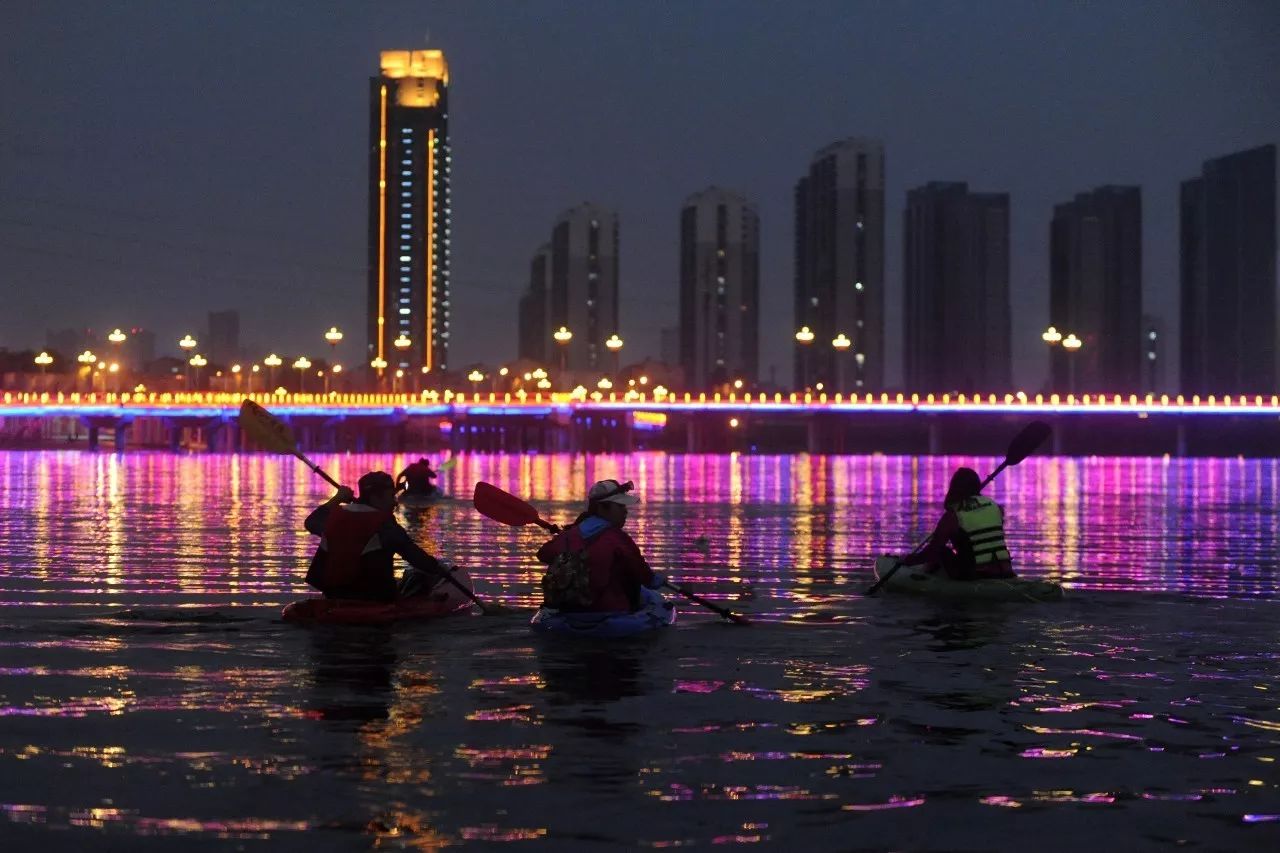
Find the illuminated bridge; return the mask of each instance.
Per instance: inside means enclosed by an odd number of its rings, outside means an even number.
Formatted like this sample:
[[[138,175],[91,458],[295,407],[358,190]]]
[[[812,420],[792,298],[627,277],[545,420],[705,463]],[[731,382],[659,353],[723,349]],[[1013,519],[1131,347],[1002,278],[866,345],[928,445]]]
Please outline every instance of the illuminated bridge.
[[[1268,456],[1280,454],[1280,400],[1275,396],[1200,397],[1067,395],[870,395],[748,394],[462,393],[429,391],[418,394],[255,394],[250,397],[290,423],[303,449],[391,451],[421,450],[625,452],[642,447],[686,452],[965,453],[1000,455],[1014,431],[1032,418],[1054,424],[1054,452],[1070,454]],[[47,394],[7,392],[0,395],[0,446],[126,446],[232,450],[245,449],[235,421],[243,395],[228,393]]]

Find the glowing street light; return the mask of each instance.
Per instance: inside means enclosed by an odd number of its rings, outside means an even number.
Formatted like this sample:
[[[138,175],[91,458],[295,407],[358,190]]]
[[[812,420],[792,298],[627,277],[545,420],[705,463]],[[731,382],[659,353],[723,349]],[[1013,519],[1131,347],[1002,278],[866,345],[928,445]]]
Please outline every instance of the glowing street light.
[[[263,363],[269,368],[269,383],[271,387],[275,387],[276,383],[275,372],[277,367],[282,365],[283,361],[278,355],[273,352],[263,359]]]
[[[1070,333],[1062,342],[1063,348],[1070,350],[1076,350],[1083,346],[1083,341],[1077,337],[1074,333]]]
[[[620,352],[624,345],[624,341],[615,333],[605,341],[605,346],[612,352],[614,361],[613,370],[615,377],[620,373]]]
[[[188,334],[178,341],[178,345],[185,351],[189,352],[195,349],[198,344],[197,340],[192,335]]]
[[[807,388],[809,379],[809,352],[816,335],[806,324],[794,334],[795,340],[803,347],[803,353],[801,357],[801,384],[803,388]]]
[[[119,328],[115,328],[111,333],[107,335],[107,339],[114,344],[120,344],[124,343],[128,336]]]
[[[1042,340],[1051,346],[1056,344],[1063,340],[1063,335],[1051,324],[1041,336]]]
[[[313,365],[305,356],[299,356],[292,365],[292,367],[299,370],[300,376],[299,392],[305,391],[305,371]]]
[[[845,385],[844,378],[844,359],[843,355],[852,345],[852,341],[841,331],[831,342],[833,347],[836,351],[836,392],[843,391]]]
[[[601,390],[608,390],[612,389],[613,385],[612,381],[607,377],[602,377],[597,383],[597,387]]]
[[[551,335],[559,348],[560,352],[559,360],[560,362],[560,372],[562,376],[567,373],[567,354],[568,346],[573,337],[573,333],[564,326],[561,327]]]
[[[34,363],[40,367],[41,376],[43,376],[48,365],[52,364],[53,359],[47,352],[43,351],[34,357]]]
[[[398,349],[402,351],[406,350],[412,346],[412,340],[408,336],[402,333],[393,341],[393,345]]]
[[[336,349],[337,344],[344,338],[344,334],[336,327],[331,327],[324,335],[325,340]]]
[[[208,364],[207,359],[198,353],[196,353],[187,361],[194,369],[194,388],[199,389],[200,369]]]

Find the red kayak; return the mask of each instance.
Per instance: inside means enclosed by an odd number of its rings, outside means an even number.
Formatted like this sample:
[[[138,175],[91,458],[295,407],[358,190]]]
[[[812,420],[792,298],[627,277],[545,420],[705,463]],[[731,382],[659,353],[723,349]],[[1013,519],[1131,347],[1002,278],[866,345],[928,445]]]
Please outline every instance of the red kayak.
[[[465,611],[473,604],[458,588],[447,582],[442,582],[430,591],[391,603],[336,599],[311,598],[289,604],[283,609],[282,617],[285,622],[307,624],[384,625],[399,621],[424,620],[442,617]],[[468,589],[473,585],[465,570],[455,569],[451,576]]]

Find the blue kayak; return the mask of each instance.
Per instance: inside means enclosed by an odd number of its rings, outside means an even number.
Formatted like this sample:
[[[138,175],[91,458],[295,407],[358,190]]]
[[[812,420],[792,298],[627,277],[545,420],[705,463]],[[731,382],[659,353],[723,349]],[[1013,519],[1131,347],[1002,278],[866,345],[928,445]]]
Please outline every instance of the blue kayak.
[[[531,619],[531,628],[539,632],[598,638],[618,638],[632,636],[667,627],[674,623],[677,612],[673,603],[665,601],[658,592],[642,587],[643,604],[639,610],[632,612],[568,613],[542,606]]]

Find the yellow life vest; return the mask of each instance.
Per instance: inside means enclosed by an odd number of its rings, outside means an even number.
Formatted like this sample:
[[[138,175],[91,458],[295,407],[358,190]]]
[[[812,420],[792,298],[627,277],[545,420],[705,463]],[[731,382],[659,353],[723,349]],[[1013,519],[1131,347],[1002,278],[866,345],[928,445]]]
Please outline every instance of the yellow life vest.
[[[960,530],[957,543],[961,558],[967,561],[971,559],[973,565],[978,566],[997,561],[1009,561],[1011,558],[1005,542],[1003,526],[1003,510],[996,502],[979,495],[964,500],[953,506],[959,522]]]

